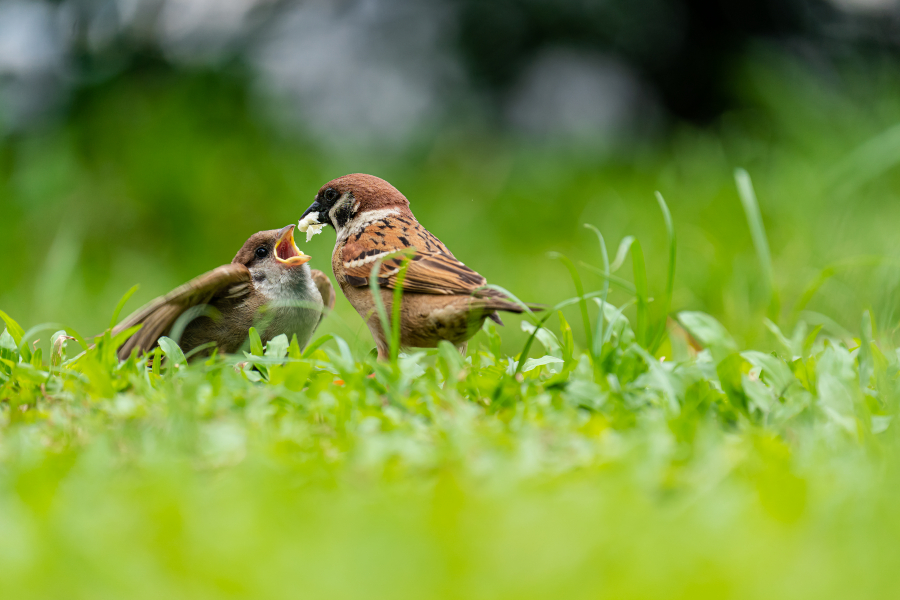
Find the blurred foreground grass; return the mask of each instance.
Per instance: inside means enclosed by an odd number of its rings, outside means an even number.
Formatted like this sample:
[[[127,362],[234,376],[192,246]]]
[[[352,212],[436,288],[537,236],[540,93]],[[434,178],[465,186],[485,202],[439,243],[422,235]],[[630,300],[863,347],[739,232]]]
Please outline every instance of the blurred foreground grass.
[[[592,354],[577,349],[566,320],[557,314],[559,336],[544,329],[536,337],[545,354],[522,364],[503,356],[496,328],[489,322],[483,343],[464,362],[451,345],[381,365],[360,359],[340,337],[304,353],[281,337],[259,352],[186,366],[173,346],[162,369],[135,358],[119,363],[108,337],[86,353],[31,354],[31,337],[11,320],[0,341],[0,594],[10,598],[281,598],[289,596],[340,598],[796,598],[892,597],[895,590],[898,470],[898,352],[868,337],[850,350],[841,340],[801,327],[776,354],[741,351],[721,325],[704,313],[682,313],[678,318],[706,348],[696,355],[672,328],[674,361],[652,357],[619,309],[607,305],[603,337]]]
[[[589,149],[545,148],[462,133],[440,133],[407,154],[348,159],[279,136],[250,115],[242,89],[221,78],[151,72],[86,91],[63,124],[0,146],[0,232],[9,251],[0,262],[0,304],[8,325],[0,340],[0,598],[280,598],[297,595],[334,598],[807,598],[894,597],[899,518],[894,505],[900,482],[898,403],[896,200],[900,102],[886,81],[838,89],[782,66],[745,73],[754,109],[726,116],[712,131],[677,130],[666,144],[613,156]],[[450,348],[403,356],[397,364],[375,364],[366,356],[372,342],[342,298],[323,328],[322,345],[304,354],[283,339],[254,354],[184,366],[172,348],[161,370],[140,359],[117,363],[108,338],[82,356],[76,340],[60,353],[50,343],[52,331],[100,333],[122,293],[138,281],[142,288],[131,307],[229,259],[248,233],[294,221],[323,181],[350,171],[370,171],[392,181],[410,198],[416,215],[466,262],[525,300],[553,304],[573,295],[573,280],[553,250],[572,258],[593,298],[550,315],[527,357],[518,355],[533,327],[514,321],[476,336],[466,363]],[[612,255],[624,235],[635,235],[647,260],[648,294],[635,303],[628,273],[634,245],[601,312],[603,256],[585,222],[599,225]],[[669,237],[652,192],[665,195],[678,237],[674,295],[667,301]],[[762,219],[745,188],[750,224],[733,176],[738,165],[751,173]],[[327,267],[332,242],[327,233],[309,243],[316,267]]]

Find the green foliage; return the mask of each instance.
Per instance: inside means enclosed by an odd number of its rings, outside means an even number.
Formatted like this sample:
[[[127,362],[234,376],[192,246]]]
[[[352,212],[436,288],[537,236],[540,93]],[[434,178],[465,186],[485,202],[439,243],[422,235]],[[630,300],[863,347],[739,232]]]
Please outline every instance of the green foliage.
[[[506,357],[493,322],[465,359],[449,343],[380,363],[332,333],[318,338],[305,351],[282,334],[264,345],[252,329],[249,352],[239,357],[215,356],[189,364],[175,342],[164,337],[155,353],[118,362],[114,350],[123,338],[105,333],[75,358],[66,357],[65,330],[55,333],[51,361],[28,349],[29,336],[9,316],[0,344],[0,591],[3,597],[92,596],[111,589],[118,596],[282,597],[294,590],[331,597],[660,597],[719,597],[731,589],[768,597],[837,597],[863,579],[868,596],[893,589],[891,554],[876,550],[900,523],[895,515],[892,487],[900,483],[896,424],[900,355],[880,344],[872,319],[866,313],[859,347],[802,325],[788,340],[771,321],[784,353],[741,350],[724,326],[705,312],[681,312],[677,321],[704,349],[677,360],[653,356],[621,307],[602,300],[605,291],[585,293],[570,262],[579,295],[560,304],[580,304],[593,351],[580,349],[559,306],[522,325],[529,341],[517,358]],[[792,582],[796,569],[813,571],[823,582],[800,594]],[[535,341],[544,355],[527,357]],[[588,300],[599,310],[590,322]]]

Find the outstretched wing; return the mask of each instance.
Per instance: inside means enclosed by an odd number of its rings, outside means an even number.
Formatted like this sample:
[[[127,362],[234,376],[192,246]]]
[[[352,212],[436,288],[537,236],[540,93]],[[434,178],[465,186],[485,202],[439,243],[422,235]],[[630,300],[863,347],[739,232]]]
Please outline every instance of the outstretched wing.
[[[393,253],[403,250],[410,251],[410,262],[403,283],[403,289],[408,292],[445,295],[468,294],[487,283],[483,277],[455,258],[445,246],[432,234],[413,221],[402,220],[385,228],[378,221],[366,228],[362,235],[353,236],[343,247],[342,259],[347,281],[356,288],[368,286],[372,268],[379,259],[383,261],[378,274],[379,285],[392,289],[396,286],[397,278],[404,256],[388,257]]]
[[[113,335],[141,323],[141,329],[128,339],[118,350],[118,357],[124,361],[136,347],[142,353],[151,350],[161,336],[166,335],[179,316],[190,308],[208,303],[216,297],[229,297],[238,298],[250,292],[250,271],[245,266],[238,264],[227,264],[199,276],[173,290],[169,293],[154,300],[132,314],[113,329]]]

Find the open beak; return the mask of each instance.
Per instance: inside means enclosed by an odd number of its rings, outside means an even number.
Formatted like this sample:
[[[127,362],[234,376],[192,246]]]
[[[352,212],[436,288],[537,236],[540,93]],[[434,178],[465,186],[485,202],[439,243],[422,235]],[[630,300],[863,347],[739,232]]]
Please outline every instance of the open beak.
[[[304,254],[295,244],[293,233],[295,225],[291,224],[281,230],[275,245],[275,257],[279,263],[286,267],[298,267],[308,263],[311,257]]]

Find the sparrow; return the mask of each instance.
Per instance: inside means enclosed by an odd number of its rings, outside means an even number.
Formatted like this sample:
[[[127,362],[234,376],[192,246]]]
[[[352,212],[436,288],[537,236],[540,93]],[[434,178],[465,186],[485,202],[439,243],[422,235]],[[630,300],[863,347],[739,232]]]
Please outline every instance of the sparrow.
[[[222,353],[236,353],[245,343],[251,326],[258,327],[263,344],[284,332],[289,338],[295,334],[301,347],[306,345],[327,311],[334,307],[335,293],[328,277],[319,270],[311,270],[307,263],[311,258],[298,249],[294,241],[293,224],[280,229],[258,232],[247,240],[231,262],[197,277],[139,309],[114,328],[113,335],[137,325],[143,326],[118,348],[118,357],[123,360],[136,350],[140,353],[148,352],[156,346],[161,336],[172,336],[186,354],[207,343],[211,347],[197,354],[210,354],[213,345]]]
[[[389,342],[379,319],[369,284],[371,272],[377,261],[382,260],[377,279],[387,315],[392,315],[393,292],[405,257],[393,254],[405,250],[410,256],[402,288],[400,347],[434,348],[442,339],[451,342],[465,356],[468,341],[488,318],[502,325],[497,311],[521,313],[524,309],[499,292],[485,288],[485,278],[458,260],[440,240],[421,225],[411,212],[407,198],[388,182],[367,174],[351,174],[330,181],[319,190],[312,205],[303,213],[300,230],[331,226],[337,231],[332,260],[334,275],[344,294],[367,324],[376,343],[379,359],[387,359],[390,355]]]

